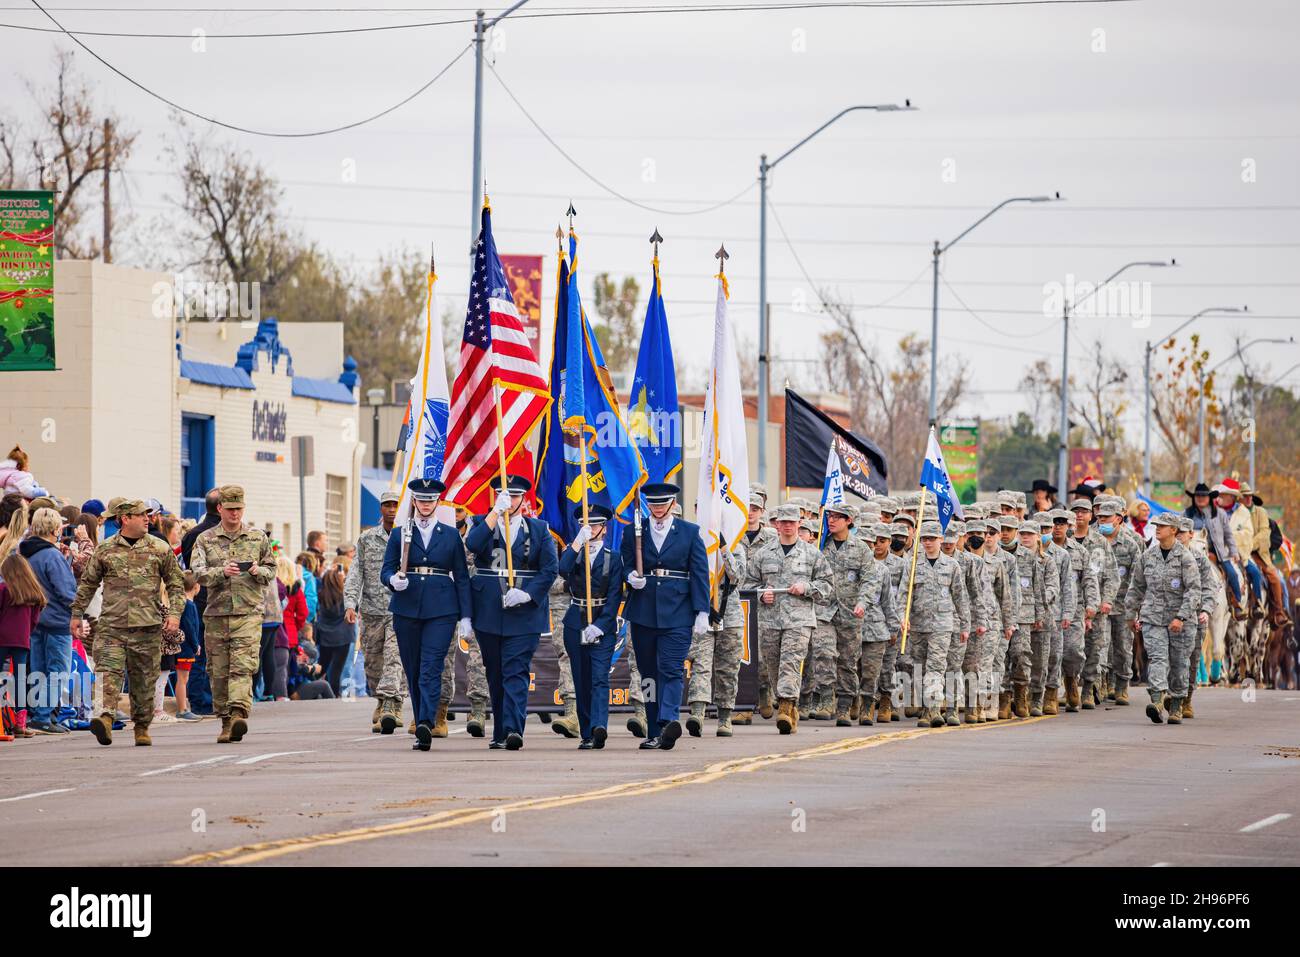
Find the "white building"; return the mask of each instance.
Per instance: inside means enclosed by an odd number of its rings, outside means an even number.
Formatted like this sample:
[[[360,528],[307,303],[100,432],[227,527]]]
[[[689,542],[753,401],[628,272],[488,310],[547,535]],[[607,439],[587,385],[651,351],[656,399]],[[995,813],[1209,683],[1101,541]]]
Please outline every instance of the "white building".
[[[357,537],[360,525],[360,473],[365,450],[358,431],[358,380],[354,362],[343,354],[341,323],[288,324],[283,335],[274,318],[259,323],[178,321],[172,311],[160,319],[155,313],[159,285],[172,281],[166,274],[74,260],[55,264],[55,322],[58,369],[51,372],[9,372],[0,379],[0,455],[17,442],[28,452],[36,479],[55,494],[79,504],[88,498],[154,497],[178,515],[201,517],[205,491],[217,484],[242,484],[246,495],[246,521],[271,533],[292,554],[301,548],[306,529],[324,529],[331,545]],[[291,475],[291,437],[312,436],[315,472],[305,480],[305,530],[300,519],[299,481]]]

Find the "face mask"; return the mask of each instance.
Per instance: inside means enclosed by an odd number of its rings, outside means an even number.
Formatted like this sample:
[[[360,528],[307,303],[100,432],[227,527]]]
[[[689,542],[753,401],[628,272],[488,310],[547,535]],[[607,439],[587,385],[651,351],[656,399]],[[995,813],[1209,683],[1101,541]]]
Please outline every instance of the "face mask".
[[[902,552],[904,549],[904,543],[900,541],[891,540],[890,549],[894,552]]]
[[[972,550],[978,550],[982,548],[984,544],[984,537],[977,535],[969,535],[967,541]]]
[[[1045,533],[1040,536],[1043,545],[1050,543],[1052,537],[1050,533]]]
[[[1111,535],[1114,531],[1114,525],[1111,523],[1099,524],[1098,529],[1102,535],[1107,536]]]

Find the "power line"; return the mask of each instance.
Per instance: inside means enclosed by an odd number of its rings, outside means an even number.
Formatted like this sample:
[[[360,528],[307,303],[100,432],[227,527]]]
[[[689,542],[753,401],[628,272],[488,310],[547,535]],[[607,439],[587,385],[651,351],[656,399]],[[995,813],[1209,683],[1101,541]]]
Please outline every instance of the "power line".
[[[446,73],[471,49],[473,44],[469,43],[430,80],[402,100],[383,110],[368,117],[346,124],[328,129],[306,132],[283,132],[256,130],[225,122],[184,107],[147,87],[110,63],[75,36],[71,34],[35,0],[31,1],[70,39],[107,68],[150,96],[185,114],[223,128],[253,135],[278,138],[302,138],[326,135],[352,129],[374,121],[398,109],[418,97]]]
[[[1042,335],[1052,330],[1055,325],[1055,320],[1051,320],[1047,325],[1032,332],[1009,333],[995,326],[968,306],[956,291],[941,273],[941,280],[944,286],[953,296],[965,312],[990,331],[998,335],[1013,339],[1032,338]]]
[[[651,206],[633,199],[617,191],[600,180],[580,164],[551,137],[535,118],[529,112],[506,84],[494,66],[489,62],[488,67],[502,88],[540,135],[571,165],[589,180],[612,196],[642,210],[664,215],[683,216],[697,215],[714,211],[731,204],[752,190],[757,183],[752,182],[728,199],[711,205],[691,210],[674,210]]]

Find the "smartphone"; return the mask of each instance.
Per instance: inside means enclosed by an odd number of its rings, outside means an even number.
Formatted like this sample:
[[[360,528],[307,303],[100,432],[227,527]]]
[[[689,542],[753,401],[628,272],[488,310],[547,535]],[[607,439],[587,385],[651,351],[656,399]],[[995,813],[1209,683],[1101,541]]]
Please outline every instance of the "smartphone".
[[[236,562],[237,565],[240,570],[245,572],[250,570],[253,566],[254,562],[250,561],[244,561],[242,562]]]
[[[71,543],[74,541],[75,533],[75,527],[70,525],[63,527],[60,538],[63,543]]]

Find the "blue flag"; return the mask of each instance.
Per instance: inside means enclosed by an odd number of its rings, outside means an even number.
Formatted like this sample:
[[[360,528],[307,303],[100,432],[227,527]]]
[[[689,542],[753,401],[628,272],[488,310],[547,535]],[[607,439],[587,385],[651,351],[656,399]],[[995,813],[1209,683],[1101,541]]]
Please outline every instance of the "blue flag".
[[[945,531],[952,518],[964,519],[964,513],[958,498],[953,488],[934,429],[931,427],[926,454],[919,485],[935,493],[938,505],[938,520]]]
[[[550,375],[550,390],[560,400],[553,403],[542,433],[536,489],[540,515],[566,543],[572,540],[580,524],[573,511],[583,503],[583,468],[581,435],[586,437],[587,503],[609,507],[618,518],[606,531],[606,546],[618,549],[623,525],[631,521],[633,503],[646,477],[636,446],[629,438],[600,348],[581,306],[577,277],[577,237],[570,233],[570,263],[561,255],[557,287],[556,318]]]
[[[819,546],[824,548],[830,534],[827,516],[825,510],[827,506],[842,506],[845,502],[845,490],[840,458],[835,449],[835,443],[832,443],[828,457],[821,501],[822,510],[821,531]]]
[[[672,481],[682,467],[682,435],[673,357],[656,257],[653,263],[653,275],[636,367],[629,398],[628,429],[639,450],[650,483]]]

